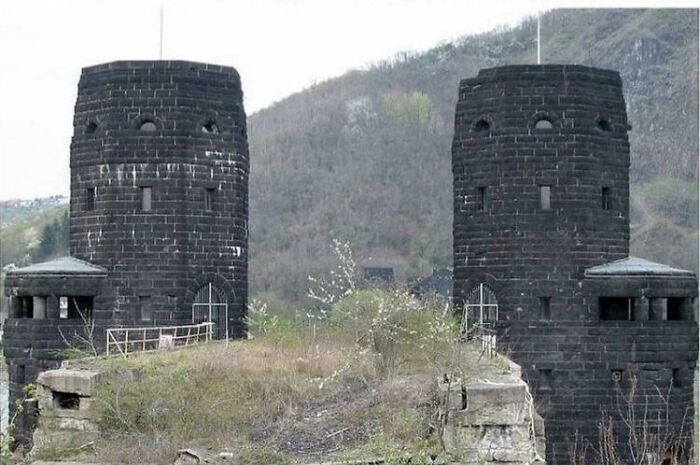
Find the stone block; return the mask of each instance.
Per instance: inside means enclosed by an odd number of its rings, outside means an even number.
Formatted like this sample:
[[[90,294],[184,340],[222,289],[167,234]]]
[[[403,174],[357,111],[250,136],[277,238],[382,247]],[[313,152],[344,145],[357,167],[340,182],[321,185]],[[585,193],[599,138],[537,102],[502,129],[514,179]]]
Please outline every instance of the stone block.
[[[40,373],[37,379],[37,384],[42,386],[52,391],[76,394],[80,396],[91,396],[95,387],[100,382],[100,373],[92,371],[82,370],[76,370],[60,368],[61,369],[47,371]]]
[[[480,408],[473,408],[469,406],[464,410],[452,412],[451,414],[456,424],[461,425],[501,425],[503,426],[524,424],[529,416],[529,405],[523,399],[522,401],[488,405]]]
[[[476,383],[470,384],[465,387],[467,409],[471,411],[477,411],[487,409],[505,404],[519,403],[526,399],[527,395],[527,388],[524,382],[514,382],[510,383]]]
[[[533,456],[532,452],[530,450],[514,449],[499,449],[493,451],[492,457],[494,462],[501,463],[514,463],[529,464]]]

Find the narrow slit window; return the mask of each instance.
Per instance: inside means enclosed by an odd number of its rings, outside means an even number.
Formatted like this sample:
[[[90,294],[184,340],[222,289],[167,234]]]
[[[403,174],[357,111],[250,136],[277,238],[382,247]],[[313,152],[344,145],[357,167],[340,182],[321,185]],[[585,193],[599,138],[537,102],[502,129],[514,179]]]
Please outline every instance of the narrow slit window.
[[[602,208],[604,210],[610,210],[611,208],[611,191],[610,187],[603,187],[602,190],[601,194]]]
[[[91,211],[95,209],[95,201],[97,188],[95,187],[90,187],[86,189],[86,209],[87,211]]]
[[[601,297],[599,300],[599,308],[600,320],[632,321],[634,313],[635,302],[635,298],[619,297]]]
[[[151,321],[152,317],[151,298],[150,296],[139,296],[139,301],[140,319],[143,321]]]
[[[79,319],[85,321],[89,321],[92,317],[94,302],[94,298],[91,296],[67,296],[67,310],[66,319]]]
[[[676,321],[683,320],[683,308],[685,299],[672,297],[673,298],[667,298],[666,303],[666,320]]]
[[[486,209],[486,192],[487,188],[485,187],[478,187],[478,193],[477,191],[478,199],[477,210],[480,211],[485,211]]]
[[[680,370],[679,368],[673,368],[672,371],[672,386],[677,388],[682,387],[682,381],[681,377]]]
[[[152,207],[152,187],[148,186],[140,187],[141,193],[141,210],[146,212],[151,211]]]
[[[29,319],[33,318],[34,310],[34,301],[33,297],[29,296],[19,296],[20,304],[20,310],[21,318],[29,318]]]
[[[554,383],[553,380],[553,374],[551,369],[539,369],[539,389],[545,391],[549,391],[553,390]]]
[[[211,188],[206,188],[204,192],[204,207],[205,211],[212,211],[213,209],[213,204],[215,189]]]
[[[550,320],[551,318],[550,306],[551,302],[551,297],[547,296],[539,297],[540,303],[541,319],[544,320]]]
[[[551,186],[547,185],[540,185],[540,210],[551,210]]]

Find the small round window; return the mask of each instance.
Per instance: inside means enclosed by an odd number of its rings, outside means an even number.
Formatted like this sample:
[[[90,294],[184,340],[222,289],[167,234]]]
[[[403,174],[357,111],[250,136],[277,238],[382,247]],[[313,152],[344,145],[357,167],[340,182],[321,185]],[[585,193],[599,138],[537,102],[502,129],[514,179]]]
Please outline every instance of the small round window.
[[[474,132],[479,133],[488,133],[490,130],[490,124],[487,120],[483,119],[479,119],[474,125],[473,128]]]
[[[85,130],[86,134],[91,134],[95,133],[98,127],[97,123],[93,121],[90,121],[86,126]]]
[[[154,121],[148,120],[144,120],[139,126],[139,130],[141,131],[148,132],[152,132],[157,130],[157,126]]]
[[[599,119],[597,123],[597,127],[602,131],[607,132],[611,132],[612,128],[610,122],[606,119]]]
[[[553,125],[552,121],[546,118],[539,118],[535,123],[535,129],[541,130],[544,129],[552,129]]]
[[[219,134],[219,129],[215,121],[209,120],[203,124],[201,130],[203,133],[212,134]]]

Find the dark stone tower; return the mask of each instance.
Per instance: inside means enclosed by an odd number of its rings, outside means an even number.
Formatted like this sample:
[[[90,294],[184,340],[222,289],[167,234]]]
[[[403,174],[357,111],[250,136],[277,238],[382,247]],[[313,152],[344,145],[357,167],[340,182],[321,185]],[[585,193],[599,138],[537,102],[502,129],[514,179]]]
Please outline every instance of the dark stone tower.
[[[697,282],[693,274],[629,256],[629,158],[628,127],[621,80],[617,72],[573,65],[523,65],[482,70],[477,77],[460,82],[453,146],[454,206],[454,305],[462,311],[468,326],[482,320],[497,327],[499,346],[523,367],[523,372],[540,403],[547,425],[548,463],[568,464],[568,448],[577,431],[594,443],[603,410],[612,414],[617,396],[637,379],[637,400],[642,404],[658,391],[671,392],[671,427],[679,432],[687,410],[692,411],[693,372],[697,356],[697,325],[693,320],[693,302],[697,294]]]
[[[106,328],[163,326],[214,321],[217,338],[242,336],[247,303],[248,197],[249,156],[240,78],[235,68],[180,61],[121,61],[85,68],[80,79],[71,149],[70,256],[6,272],[5,291],[10,298],[10,314],[5,324],[3,347],[10,371],[10,413],[24,386],[35,381],[40,371],[57,367],[72,336],[86,331],[82,316],[87,316],[94,324],[94,344],[99,352],[104,348]],[[23,415],[18,422],[18,439],[25,442],[32,427],[31,415]]]
[[[193,302],[209,298],[209,283],[213,286],[212,300],[227,304],[229,335],[241,335],[247,295],[248,148],[240,79],[236,69],[214,65],[175,61],[116,62],[83,69],[73,121],[75,130],[71,147],[71,256],[105,267],[110,273],[102,292],[95,300],[95,318],[127,324],[149,320],[155,323],[192,322]],[[220,336],[224,336],[224,309],[221,305],[221,317],[217,323]]]

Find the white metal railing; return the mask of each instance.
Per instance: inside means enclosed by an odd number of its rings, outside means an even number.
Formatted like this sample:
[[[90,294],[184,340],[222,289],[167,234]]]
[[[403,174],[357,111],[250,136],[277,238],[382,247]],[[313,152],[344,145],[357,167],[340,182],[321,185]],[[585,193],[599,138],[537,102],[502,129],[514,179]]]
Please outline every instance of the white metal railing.
[[[485,324],[475,324],[472,328],[474,337],[480,341],[482,353],[492,358],[496,356],[497,352],[497,334],[496,330],[489,326],[491,325],[487,323]]]
[[[497,355],[497,332],[490,323],[479,324],[477,323],[472,325],[467,331],[462,332],[461,341],[475,341],[480,344],[482,353],[492,358]]]
[[[215,324],[211,322],[206,322],[197,324],[177,326],[108,328],[107,333],[106,355],[120,355],[126,357],[130,354],[166,349],[195,344],[202,342],[210,342],[213,338],[213,329]]]

